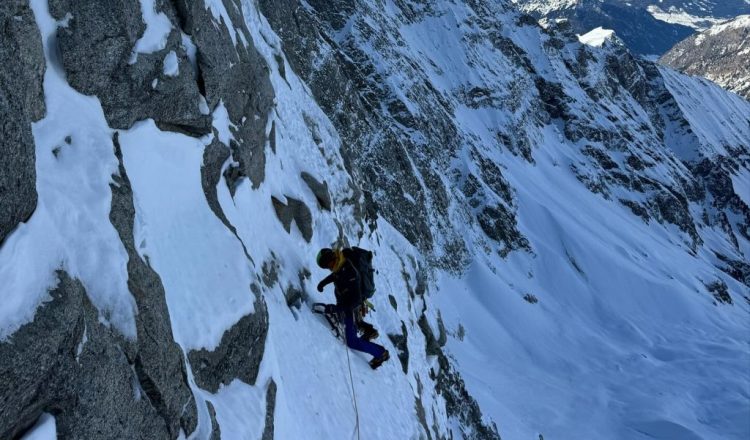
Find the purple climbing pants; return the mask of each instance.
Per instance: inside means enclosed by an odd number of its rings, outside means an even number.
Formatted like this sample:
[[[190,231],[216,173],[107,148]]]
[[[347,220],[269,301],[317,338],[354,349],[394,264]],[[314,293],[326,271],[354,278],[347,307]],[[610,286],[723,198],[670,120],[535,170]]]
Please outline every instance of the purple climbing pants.
[[[344,313],[344,319],[346,343],[349,348],[367,353],[371,355],[375,358],[380,357],[385,351],[384,347],[369,341],[363,338],[358,337],[356,328],[353,316],[353,312],[349,311]]]

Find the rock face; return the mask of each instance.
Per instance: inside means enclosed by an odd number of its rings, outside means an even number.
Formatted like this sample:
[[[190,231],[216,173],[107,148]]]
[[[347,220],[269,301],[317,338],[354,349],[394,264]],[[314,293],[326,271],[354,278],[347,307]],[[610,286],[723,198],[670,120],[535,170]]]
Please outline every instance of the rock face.
[[[109,124],[114,128],[129,128],[138,120],[152,118],[160,128],[200,135],[210,132],[211,120],[206,111],[200,111],[201,97],[193,68],[181,39],[175,11],[170,2],[163,1],[155,2],[156,12],[163,15],[170,26],[166,35],[153,37],[144,35],[146,28],[139,3],[129,0],[118,0],[113,2],[53,0],[50,4],[50,11],[56,19],[63,20],[68,15],[67,25],[59,28],[57,34],[58,46],[68,82],[81,93],[99,97]],[[170,72],[165,66],[168,57],[176,57],[177,73]],[[143,43],[147,48],[141,48],[138,44],[144,37],[150,40]],[[162,37],[165,41],[151,42]]]
[[[312,238],[313,233],[312,226],[312,218],[310,210],[302,201],[286,196],[286,204],[272,196],[272,204],[279,220],[282,224],[287,232],[290,232],[292,220],[296,224],[304,239],[309,242]]]
[[[35,210],[37,202],[34,140],[31,131],[31,123],[42,118],[46,112],[42,84],[46,65],[39,31],[27,0],[8,0],[0,4],[0,119],[2,127],[2,136],[0,136],[0,170],[0,246],[6,237],[19,223],[27,220]]]
[[[232,148],[245,173],[256,187],[264,179],[266,127],[273,100],[273,92],[268,79],[268,68],[256,50],[239,11],[241,7],[239,1],[226,0],[225,6],[231,17],[231,24],[215,18],[203,2],[155,1],[155,11],[161,27],[168,26],[163,36],[146,35],[148,27],[157,25],[144,23],[139,2],[120,0],[113,2],[53,0],[49,3],[53,16],[59,20],[70,17],[58,31],[59,47],[68,82],[82,93],[99,97],[110,125],[115,128],[129,128],[136,121],[151,117],[161,129],[179,131],[198,136],[211,132],[211,119],[207,112],[223,102],[235,127],[235,141]],[[169,57],[176,63],[176,72],[169,71]]]
[[[231,22],[227,23],[222,19],[215,18],[202,1],[174,0],[183,32],[191,37],[197,47],[197,74],[200,87],[212,109],[221,103],[225,106],[232,125],[233,139],[230,144],[234,160],[239,162],[241,176],[250,178],[254,188],[258,187],[265,179],[265,149],[268,138],[267,134],[268,116],[273,106],[274,92],[269,79],[269,70],[265,61],[256,50],[242,15],[241,0],[224,0],[223,3]]]
[[[343,156],[348,169],[367,192],[371,194],[381,214],[410,241],[428,254],[436,247],[451,249],[454,258],[467,253],[466,244],[456,233],[449,220],[453,216],[464,221],[478,221],[478,212],[450,212],[452,196],[449,184],[465,178],[464,171],[457,174],[450,167],[451,158],[463,144],[472,141],[461,136],[452,120],[456,104],[436,90],[425,73],[403,54],[392,48],[399,43],[396,26],[377,11],[376,6],[365,2],[316,2],[308,9],[295,0],[261,1],[259,7],[282,40],[287,59],[297,75],[306,81],[320,106],[328,115],[343,138]],[[385,84],[385,77],[377,71],[379,62],[391,63],[407,70],[410,79],[405,96]],[[523,248],[523,241],[513,221],[504,224],[509,234],[488,236],[506,250]],[[343,33],[336,39],[331,36],[339,32],[344,24],[341,11],[353,11],[353,22],[360,31]],[[368,45],[382,51],[382,59],[376,59],[362,49]],[[407,8],[405,21],[419,19],[419,14]],[[502,182],[502,174],[494,174],[495,181]],[[503,197],[490,189],[493,199]],[[371,24],[364,18],[377,20]]]
[[[149,386],[135,371],[138,355],[136,346],[100,323],[98,312],[90,302],[81,283],[71,278],[64,272],[58,272],[58,285],[50,293],[52,300],[39,307],[33,322],[22,327],[7,341],[0,343],[0,371],[4,379],[0,388],[0,438],[14,438],[32,425],[43,411],[56,414],[57,434],[62,438],[92,439],[97,438],[176,438],[170,434],[169,420],[159,410],[146,390]],[[121,415],[114,420],[112,414]]]
[[[263,355],[268,327],[268,315],[266,306],[262,299],[258,298],[255,303],[255,310],[253,314],[243,317],[223,335],[220,345],[214,351],[202,350],[191,351],[187,356],[192,367],[196,383],[202,388],[214,393],[218,391],[220,385],[227,385],[237,378],[249,384],[254,386]]]
[[[690,36],[677,44],[660,58],[660,62],[688,74],[704,77],[718,84],[724,88],[750,100],[750,15],[744,15],[724,23],[715,26],[698,34]]]

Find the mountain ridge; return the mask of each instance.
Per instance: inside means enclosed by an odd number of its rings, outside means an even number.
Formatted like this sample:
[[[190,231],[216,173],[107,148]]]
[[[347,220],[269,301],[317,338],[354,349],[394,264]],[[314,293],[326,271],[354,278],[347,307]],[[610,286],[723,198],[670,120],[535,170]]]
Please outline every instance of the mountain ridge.
[[[565,19],[570,21],[576,33],[584,34],[597,27],[602,27],[615,30],[633,52],[647,56],[662,55],[676,44],[693,34],[695,30],[702,31],[704,26],[750,12],[750,6],[744,0],[699,2],[680,0],[656,3],[649,0],[642,0],[624,3],[614,0],[512,0],[522,11],[532,14],[537,18],[550,20]]]
[[[710,79],[729,91],[734,92],[750,100],[750,72],[747,67],[750,55],[750,46],[748,42],[750,34],[750,15],[744,15],[714,26],[679,43],[661,57],[659,61],[664,64],[688,74],[701,76]]]

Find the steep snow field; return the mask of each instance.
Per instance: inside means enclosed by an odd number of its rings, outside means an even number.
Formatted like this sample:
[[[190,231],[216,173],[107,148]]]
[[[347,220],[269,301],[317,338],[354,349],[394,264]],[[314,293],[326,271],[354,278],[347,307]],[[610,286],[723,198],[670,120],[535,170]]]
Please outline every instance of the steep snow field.
[[[269,121],[278,131],[274,150],[267,144],[266,182],[255,189],[246,178],[232,195],[223,176],[217,186],[221,208],[237,231],[236,236],[211,212],[200,184],[203,149],[213,140],[162,131],[149,119],[119,133],[124,165],[133,187],[136,213],[135,242],[140,255],[159,273],[165,289],[175,340],[185,350],[216,347],[223,333],[246,314],[254,312],[250,285],[265,275],[264,263],[278,259],[280,280],[263,293],[271,321],[261,368],[255,386],[237,380],[211,394],[190,381],[197,400],[213,403],[223,439],[261,438],[266,428],[266,388],[272,379],[276,385],[273,433],[277,439],[423,439],[426,427],[447,434],[445,404],[434,388],[425,384],[437,367],[436,357],[425,354],[426,340],[416,323],[425,307],[435,334],[443,322],[449,336],[446,348],[489,421],[494,421],[505,440],[552,439],[747,439],[750,435],[750,295],[746,286],[717,271],[707,250],[692,251],[676,227],[644,222],[624,206],[587,190],[569,168],[580,156],[552,126],[539,129],[533,163],[496,149],[484,152],[499,165],[516,193],[518,227],[529,240],[532,252],[511,252],[506,259],[484,252],[479,242],[463,276],[438,270],[428,280],[428,297],[410,297],[417,281],[401,273],[415,274],[424,258],[382,217],[374,234],[353,220],[351,179],[339,154],[341,142],[332,124],[290,68],[282,76],[274,59],[282,44],[250,0],[242,8],[257,49],[268,61],[277,104]],[[131,339],[135,334],[133,316],[138,313],[127,287],[127,254],[109,220],[111,175],[118,171],[112,136],[97,99],[70,89],[49,46],[55,25],[44,0],[31,0],[42,33],[48,65],[44,83],[48,116],[34,125],[39,205],[31,220],[17,229],[0,250],[0,283],[5,289],[0,316],[0,339],[32,320],[38,304],[48,299],[54,270],[60,266],[82,281],[100,312],[100,318]],[[313,264],[317,250],[334,242],[342,231],[352,244],[375,250],[378,288],[370,320],[381,332],[380,342],[391,352],[391,360],[374,373],[361,353],[348,351],[308,303],[335,301],[330,287],[321,295],[313,287],[326,273]],[[724,109],[750,113],[750,104],[710,85],[664,70],[668,87],[678,94],[697,136],[709,146],[750,139],[750,130],[716,114]],[[437,32],[438,26],[456,27],[453,18],[402,28],[407,48],[430,54],[435,63],[434,84],[447,90],[465,82],[461,36]],[[294,197],[312,207],[313,239],[308,243],[294,224],[288,234],[276,217],[270,197]],[[508,123],[511,116],[463,106],[456,110],[459,126],[480,139],[491,139],[491,127]],[[533,32],[524,28],[513,36],[531,54],[538,71],[555,76],[557,60],[547,61]],[[326,182],[335,201],[332,213],[322,210],[300,176],[302,171]],[[400,333],[403,324],[408,331],[408,375],[404,373],[387,333]],[[716,303],[703,286],[720,277],[734,295],[734,306]],[[211,108],[220,141],[228,145],[231,136],[224,108]],[[55,438],[53,416],[45,416],[27,439]],[[210,438],[211,422],[205,405],[200,404],[198,428],[189,438]],[[308,295],[300,309],[287,306],[286,288],[299,287]],[[736,192],[747,199],[749,174],[745,169],[735,177]],[[220,2],[210,3],[215,16],[229,17]],[[313,120],[320,143],[308,135]],[[672,145],[677,155],[696,155]],[[414,416],[419,401],[424,421]],[[467,243],[477,240],[466,228]],[[469,81],[483,82],[481,71]],[[409,79],[392,76],[393,85]],[[689,108],[701,99],[705,107]]]
[[[529,239],[535,255],[513,254],[505,261],[478,256],[461,280],[444,273],[437,282],[443,319],[450,334],[448,349],[456,357],[471,391],[487,415],[499,423],[501,435],[506,439],[552,438],[575,439],[604,438],[629,439],[740,439],[750,437],[750,313],[748,287],[725,276],[730,291],[740,294],[733,308],[716,303],[703,286],[718,276],[710,251],[702,249],[696,258],[685,244],[675,240],[675,227],[644,223],[625,208],[586,191],[567,168],[577,157],[554,132],[547,131],[535,154],[535,166],[508,155],[494,155],[517,195],[519,228]],[[662,68],[666,83],[700,141],[697,145],[678,138],[666,144],[680,160],[726,154],[721,145],[750,145],[750,132],[741,115],[750,114],[750,103],[707,82],[686,77]],[[600,47],[605,32],[594,31],[581,42]],[[520,35],[514,40],[532,54],[536,42]],[[737,180],[736,194],[750,194],[748,182]],[[539,301],[535,305],[520,299],[528,293]],[[748,255],[747,241],[739,246]]]
[[[469,387],[489,415],[500,422],[504,438],[533,439],[539,430],[547,438],[687,439],[746,438],[750,430],[748,415],[748,303],[734,307],[712,306],[713,298],[706,295],[699,279],[711,280],[715,270],[709,263],[696,260],[670,239],[671,234],[661,226],[651,227],[633,219],[628,212],[613,205],[607,212],[593,207],[601,202],[578,186],[576,179],[548,179],[561,174],[550,164],[539,163],[537,167],[519,168],[513,173],[520,200],[519,217],[537,253],[536,259],[510,258],[508,262],[475,261],[462,281],[445,276],[439,284],[441,309],[446,326],[454,331],[462,324],[466,335],[462,341],[450,338],[449,348],[464,369]],[[519,299],[530,293],[540,301],[534,305]],[[747,292],[739,282],[731,287],[732,291]],[[553,143],[548,144],[551,157],[557,156]]]

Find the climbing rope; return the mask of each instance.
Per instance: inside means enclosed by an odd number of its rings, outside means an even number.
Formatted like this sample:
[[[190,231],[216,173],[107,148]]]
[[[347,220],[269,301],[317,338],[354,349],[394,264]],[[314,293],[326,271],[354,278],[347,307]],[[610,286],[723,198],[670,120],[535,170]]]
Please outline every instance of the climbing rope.
[[[349,373],[352,395],[353,405],[355,410],[356,422],[355,429],[357,436],[357,440],[360,440],[359,417],[354,386],[353,383],[353,378],[351,368],[349,352],[349,348],[345,346],[345,348]]]

